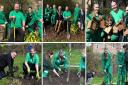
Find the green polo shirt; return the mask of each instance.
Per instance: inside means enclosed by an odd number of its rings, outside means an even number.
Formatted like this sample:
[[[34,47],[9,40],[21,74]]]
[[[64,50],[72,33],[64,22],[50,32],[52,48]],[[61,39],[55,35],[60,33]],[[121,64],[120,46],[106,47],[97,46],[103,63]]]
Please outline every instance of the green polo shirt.
[[[27,53],[26,55],[25,62],[27,62],[33,64],[39,64],[39,58],[38,54],[35,53],[34,56],[31,56],[30,53]]]
[[[5,24],[6,20],[6,19],[5,15],[3,11],[0,11],[0,24]]]
[[[71,16],[71,12],[69,11],[64,11],[63,14],[64,19],[67,19],[67,17],[70,18]]]
[[[18,11],[17,12],[14,10],[10,12],[9,17],[14,16],[17,18],[13,21],[12,19],[11,22],[11,27],[12,29],[15,25],[16,28],[22,28],[22,24],[24,20],[25,22],[25,17],[22,12]],[[15,24],[14,25],[14,23],[15,23]]]
[[[123,10],[119,9],[118,12],[115,12],[113,9],[110,13],[110,14],[114,20],[115,23],[117,23],[121,20],[122,20],[125,14],[125,12]]]

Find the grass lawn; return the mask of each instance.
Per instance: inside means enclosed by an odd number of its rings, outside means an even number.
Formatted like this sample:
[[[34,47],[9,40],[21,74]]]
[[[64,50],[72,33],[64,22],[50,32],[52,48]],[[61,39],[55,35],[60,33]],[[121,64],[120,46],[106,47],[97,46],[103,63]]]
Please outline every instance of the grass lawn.
[[[91,85],[101,85],[103,81],[104,78],[102,77],[94,77],[94,79],[92,81]],[[112,79],[112,83],[115,85],[118,85],[116,84],[117,82],[117,77],[115,75]]]

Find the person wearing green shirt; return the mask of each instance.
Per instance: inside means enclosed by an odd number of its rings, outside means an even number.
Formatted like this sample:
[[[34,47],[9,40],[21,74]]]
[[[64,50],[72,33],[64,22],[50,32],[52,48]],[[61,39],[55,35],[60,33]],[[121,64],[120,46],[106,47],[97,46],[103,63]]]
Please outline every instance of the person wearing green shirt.
[[[103,53],[101,55],[102,67],[104,74],[104,81],[105,85],[110,85],[111,84],[112,76],[112,69],[111,60],[112,56],[110,52],[108,52],[107,48],[105,48]]]
[[[119,22],[123,21],[125,13],[123,10],[118,7],[116,2],[112,1],[111,5],[112,9],[110,12],[110,14],[114,22],[114,25],[119,23]],[[113,35],[111,37],[111,41],[113,42],[122,41],[123,37],[123,30],[117,33],[113,33]]]
[[[38,2],[38,7],[36,8],[38,8],[36,12],[37,25],[38,27],[39,36],[41,39],[42,41],[42,35],[43,37],[42,33],[43,34],[42,30],[43,28],[43,18],[42,5],[42,1],[40,0]]]
[[[73,21],[76,26],[78,23],[77,24],[78,20],[78,16],[80,9],[79,4],[77,3],[75,8],[74,11],[74,16]]]
[[[125,21],[125,26],[128,27],[128,7],[127,5],[125,12],[124,23]],[[127,42],[128,40],[128,35],[125,34],[124,36],[124,40],[122,41]],[[126,30],[128,30],[127,28]]]
[[[34,21],[35,13],[33,11],[32,7],[28,7],[28,12],[26,14],[26,26],[28,29],[27,28],[28,32],[29,33],[34,32],[33,26],[34,28],[35,19]]]
[[[65,10],[63,13],[64,26],[66,26],[65,29],[69,32],[70,32],[70,28],[71,24],[70,20],[71,16],[71,12],[69,11],[69,7],[67,6],[66,5]]]
[[[126,70],[125,61],[124,63],[125,59],[124,53],[121,49],[121,48],[118,47],[117,49],[117,53],[116,57],[117,65],[118,76],[117,81],[117,85],[125,85],[125,80]]]
[[[57,13],[56,5],[53,5],[51,16],[51,24],[53,27],[56,23]]]
[[[55,53],[53,56],[53,61],[52,59],[53,66],[56,70],[62,72],[60,71],[66,72],[67,72],[67,71],[69,67],[68,56],[66,52],[65,52],[61,49],[60,51]],[[61,69],[61,65],[63,65],[63,69]]]
[[[10,36],[9,42],[10,41],[11,42],[15,42],[13,41],[18,42],[23,42],[24,41],[24,37],[25,25],[25,17],[21,11],[20,10],[20,4],[16,3],[15,2],[14,9],[14,10],[10,12],[9,17],[9,18],[11,21],[11,27],[10,31],[11,29]]]
[[[86,69],[85,64],[85,56],[83,54],[80,60],[79,70],[81,74],[80,79],[80,85],[85,85],[85,81],[84,83],[85,79],[85,67]]]
[[[87,27],[86,32],[86,38],[87,42],[102,42],[103,41],[104,33],[103,28],[101,28],[99,23],[101,19],[102,20],[106,20],[105,19],[104,15],[99,12],[100,11],[99,8],[99,4],[94,4],[93,7],[93,12],[89,14],[86,15],[86,21],[88,26],[88,23],[93,21],[97,23],[98,23],[96,27],[95,28],[95,32],[94,29],[93,31],[91,27]]]
[[[28,79],[31,75],[30,75],[33,70],[34,72],[35,73],[31,76],[35,76],[36,78],[40,78],[39,73],[40,68],[39,67],[39,57],[34,48],[32,48],[31,47],[30,52],[26,53],[25,59],[25,63],[24,61],[23,66],[24,78]]]
[[[53,53],[52,51],[48,50],[46,53],[46,54],[43,59],[43,71],[42,78],[44,78],[50,76],[49,74],[51,71],[57,75],[59,78],[60,76],[59,75],[53,67],[52,63]]]
[[[3,38],[2,36],[3,40],[7,37],[7,27],[6,29],[7,22],[4,11],[4,6],[2,5],[0,5],[0,21],[1,29],[3,29]]]
[[[51,11],[49,4],[47,4],[45,9],[44,12],[44,19],[47,23],[48,22],[50,21]]]

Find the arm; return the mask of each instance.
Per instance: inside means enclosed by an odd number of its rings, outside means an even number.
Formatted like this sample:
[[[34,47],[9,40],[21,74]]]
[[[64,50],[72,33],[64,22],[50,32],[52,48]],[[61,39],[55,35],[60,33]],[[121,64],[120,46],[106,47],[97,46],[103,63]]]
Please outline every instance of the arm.
[[[15,19],[16,17],[12,14],[14,13],[10,12],[9,17],[9,19]]]
[[[30,68],[28,64],[28,60],[29,54],[27,52],[25,60],[25,65],[27,68],[28,74],[30,72]]]

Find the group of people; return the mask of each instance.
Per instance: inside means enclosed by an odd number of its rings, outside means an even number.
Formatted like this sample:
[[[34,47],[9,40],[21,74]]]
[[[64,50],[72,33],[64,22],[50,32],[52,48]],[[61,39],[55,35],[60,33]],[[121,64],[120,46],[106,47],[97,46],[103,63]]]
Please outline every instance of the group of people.
[[[39,63],[40,61],[39,56],[35,50],[34,47],[30,46],[29,47],[28,51],[25,56],[25,62],[24,60],[22,68],[23,70],[23,74],[25,79],[35,78],[39,79],[40,77],[40,63]],[[19,53],[14,50],[6,54],[1,54],[0,57],[0,79],[4,78],[5,77],[9,77],[7,76],[12,77],[16,76],[14,75],[16,71],[15,67],[14,69],[15,65],[14,67],[15,58],[19,56],[16,55]],[[8,67],[8,71],[5,71],[5,68]]]
[[[117,85],[125,85],[125,83],[127,80],[127,76],[128,68],[127,70],[128,66],[128,61],[127,63],[128,59],[128,45],[126,44],[124,45],[122,46],[124,47],[117,47],[117,52],[115,57],[116,57],[117,72]],[[102,70],[104,74],[104,81],[105,85],[111,85],[112,83],[112,58],[113,60],[111,52],[106,48],[105,47],[104,51],[101,56],[102,60],[101,58],[102,62]]]
[[[39,35],[37,36],[40,38],[42,38],[42,31],[43,25],[42,16],[43,18],[42,11],[42,1],[38,1],[37,5],[35,6],[38,6],[34,9],[33,10],[32,6],[28,7],[26,12],[24,13],[22,9],[21,11],[21,5],[19,3],[15,3],[14,6],[14,10],[12,10],[9,14],[9,20],[5,15],[4,10],[4,6],[2,5],[0,5],[0,27],[6,31],[2,33],[5,35],[8,35],[2,39],[7,38],[7,36],[9,36],[8,39],[9,37],[8,41],[11,42],[21,42],[25,41],[24,38],[26,30],[29,33],[37,31]]]
[[[97,5],[96,2],[93,6],[93,10],[90,14],[88,10],[88,12],[86,16],[87,27],[86,32],[86,38],[87,42],[101,42],[105,41],[110,42],[126,42],[128,41],[127,36],[128,19],[127,14],[128,16],[128,7],[126,7],[126,10],[121,9],[118,5],[117,2],[113,1],[111,3],[111,8],[110,13],[108,13],[105,15],[100,12],[100,8],[98,3]]]
[[[51,76],[50,73],[51,72],[53,72],[56,76],[61,77],[61,74],[66,73],[67,73],[70,67],[69,68],[69,64],[70,60],[69,62],[70,58],[69,60],[69,55],[65,50],[64,52],[61,48],[58,52],[53,53],[53,51],[48,50],[44,56],[43,61],[43,75],[42,73],[44,79],[45,78]],[[84,82],[85,76],[85,58],[84,54],[81,58],[79,66],[79,71],[81,75],[82,80],[81,84],[82,83],[81,85],[83,85],[86,83]]]
[[[70,30],[71,24],[75,24],[73,25],[78,26],[78,30],[81,31],[79,30],[84,30],[85,24],[85,13],[84,8],[83,10],[80,6],[79,8],[79,4],[77,2],[75,9],[74,7],[74,11],[73,15],[74,14],[72,22],[71,19],[72,15],[71,11],[70,11],[68,6],[66,6],[64,11],[62,10],[62,6],[58,6],[58,9],[54,3],[53,7],[50,7],[49,3],[48,5],[47,3],[45,10],[44,8],[44,26],[46,27],[45,25],[48,24],[50,24],[53,28],[54,26],[54,31],[58,34],[63,30],[65,30],[70,33]]]

